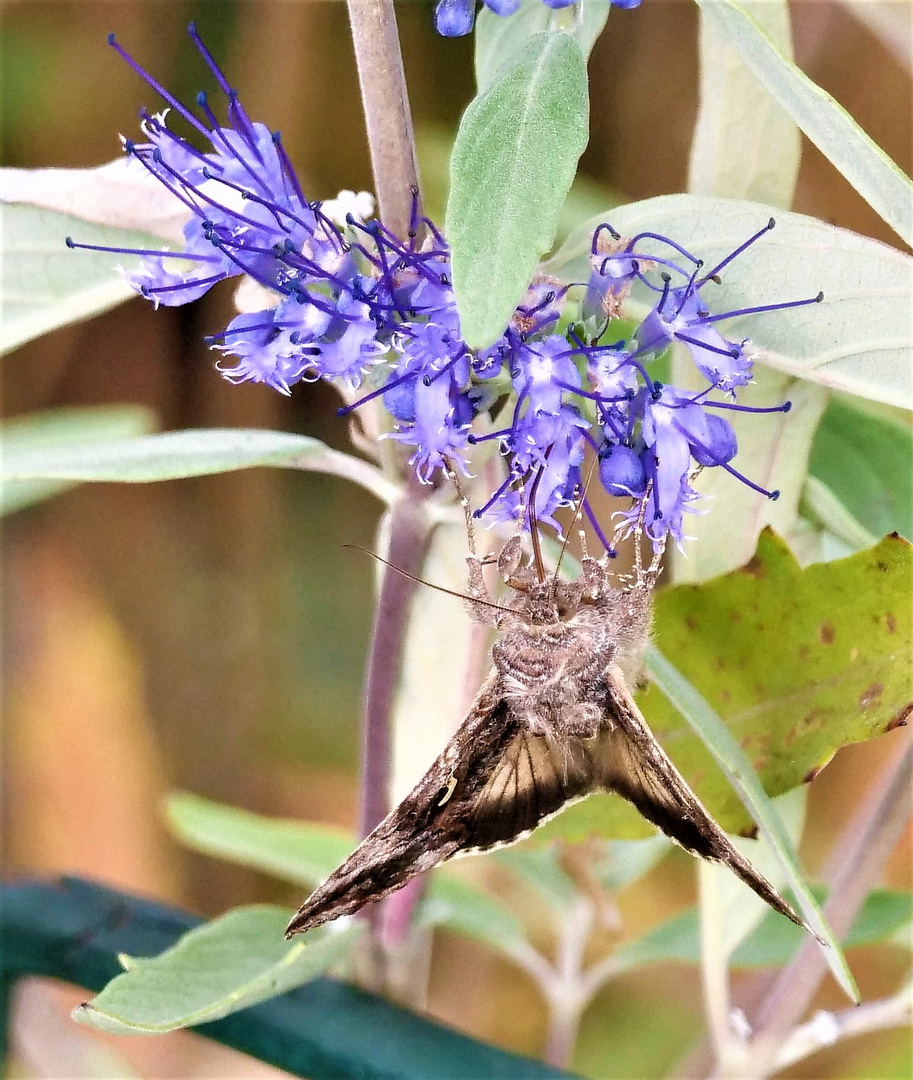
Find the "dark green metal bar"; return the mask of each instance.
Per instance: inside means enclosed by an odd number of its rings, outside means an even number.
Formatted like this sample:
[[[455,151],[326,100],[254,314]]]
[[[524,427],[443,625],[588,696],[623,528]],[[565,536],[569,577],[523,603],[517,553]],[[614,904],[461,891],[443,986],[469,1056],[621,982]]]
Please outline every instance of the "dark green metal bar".
[[[218,1021],[194,1028],[199,1033],[308,1080],[569,1080],[570,1074],[485,1044],[344,983],[321,977],[298,989]],[[121,952],[137,956],[158,954],[200,921],[185,912],[77,879],[64,878],[54,882],[28,881],[0,886],[0,989],[24,974],[58,978],[96,992],[121,971],[115,955]]]

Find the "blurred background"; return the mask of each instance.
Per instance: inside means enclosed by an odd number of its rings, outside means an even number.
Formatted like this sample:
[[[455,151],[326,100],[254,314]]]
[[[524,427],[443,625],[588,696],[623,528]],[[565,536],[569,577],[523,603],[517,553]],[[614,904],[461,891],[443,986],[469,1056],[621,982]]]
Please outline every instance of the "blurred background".
[[[8,519],[5,525],[3,853],[6,875],[73,873],[160,898],[210,917],[235,904],[265,899],[294,907],[302,898],[266,878],[188,853],[169,837],[159,813],[163,795],[181,788],[259,812],[354,826],[361,680],[371,615],[373,567],[343,542],[372,547],[379,507],[360,489],[329,477],[262,469],[148,486],[82,486]],[[310,198],[373,187],[345,9],[340,1],[31,0],[5,4],[2,32],[2,165],[20,167],[92,167],[118,156],[118,133],[136,137],[139,106],[159,107],[152,93],[105,44],[108,31],[184,101],[213,82],[184,33],[193,19],[254,117],[279,130]],[[186,308],[159,310],[138,298],[95,320],[52,333],[5,358],[4,416],[61,407],[135,402],[154,410],[163,429],[218,426],[274,428],[313,435],[343,449],[349,442],[330,389],[302,384],[288,400],[261,386],[232,387],[219,377],[202,339],[231,318],[231,287]],[[697,102],[697,9],[687,0],[646,0],[638,13],[614,12],[591,58],[592,129],[576,197],[585,214],[610,204],[683,190]],[[911,170],[910,5],[863,3],[861,16],[838,2],[807,0],[793,5],[797,60],[909,174]],[[185,1033],[160,1039],[107,1040],[72,1024],[67,1015],[78,991],[30,985],[17,1019],[17,1076],[258,1076],[272,1071]],[[585,1022],[577,1065],[598,1076],[645,1076],[668,1069],[702,1031],[698,971],[660,966],[616,981],[600,996]],[[480,946],[439,933],[432,972],[430,1012],[475,1035],[528,1054],[541,1053],[543,1010],[533,985]],[[473,94],[472,39],[442,40],[433,33],[430,2],[397,4],[428,211],[442,221],[449,147],[461,112]],[[803,857],[811,875],[891,747],[889,738],[843,751],[813,785]],[[807,142],[795,208],[892,244],[893,234]],[[695,899],[692,861],[677,851],[620,900],[626,933],[636,934]],[[910,1045],[902,1032],[853,1041],[814,1059],[818,1076],[857,1077],[908,1076]],[[902,961],[889,947],[856,950],[851,962],[866,998],[894,989]],[[885,883],[901,888],[911,876],[907,843],[891,859]],[[905,26],[908,34],[885,38],[878,25]],[[832,987],[821,1003],[840,1004]]]

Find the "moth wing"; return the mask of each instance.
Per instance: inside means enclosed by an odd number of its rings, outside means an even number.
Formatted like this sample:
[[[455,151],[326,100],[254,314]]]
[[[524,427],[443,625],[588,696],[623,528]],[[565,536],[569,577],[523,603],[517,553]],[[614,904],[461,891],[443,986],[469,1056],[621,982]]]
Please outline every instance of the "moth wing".
[[[632,803],[644,817],[693,854],[724,863],[773,908],[799,925],[809,929],[807,925],[766,878],[757,871],[735,846],[709,813],[670,760],[647,725],[628,690],[620,670],[613,665],[608,670],[606,677],[610,722],[602,736],[598,772],[601,785],[616,792]]]
[[[518,839],[567,802],[592,790],[595,765],[589,749],[577,743],[567,746],[531,736],[503,699],[497,677],[493,672],[483,686],[467,718],[417,785],[305,902],[288,925],[288,936],[354,912],[404,886],[410,879],[461,852],[486,849]]]
[[[464,850],[481,851],[516,841],[529,834],[535,827],[570,803],[590,794],[595,788],[597,743],[593,740],[548,738],[531,734],[523,725],[517,725],[517,730],[477,795],[467,792],[467,815]]]

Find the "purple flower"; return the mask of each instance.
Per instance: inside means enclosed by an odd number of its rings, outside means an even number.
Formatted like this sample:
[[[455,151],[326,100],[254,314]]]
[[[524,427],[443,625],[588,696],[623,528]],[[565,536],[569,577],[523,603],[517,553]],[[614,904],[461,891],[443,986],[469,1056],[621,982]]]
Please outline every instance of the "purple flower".
[[[378,398],[390,416],[388,437],[411,448],[410,462],[423,483],[453,466],[470,475],[472,447],[491,440],[499,447],[503,478],[480,511],[491,521],[520,521],[528,530],[545,523],[558,530],[557,511],[577,504],[608,551],[612,549],[583,487],[582,465],[589,450],[599,468],[591,471],[610,495],[632,499],[619,529],[643,528],[656,545],[684,540],[683,521],[698,497],[692,483],[697,470],[718,466],[769,498],[777,497],[735,470],[736,434],[718,411],[744,409],[731,400],[752,375],[749,342],[728,340],[716,325],[731,317],[818,302],[817,298],[711,314],[712,286],[736,258],[774,226],[772,221],[706,273],[701,260],[670,238],[646,231],[626,240],[605,223],[593,233],[590,280],[579,289],[578,321],[566,321],[574,287],[537,274],[497,342],[476,353],[463,340],[451,279],[449,246],[433,224],[416,210],[405,241],[359,211],[337,224],[343,207],[307,201],[277,135],[248,119],[234,92],[191,26],[191,36],[227,98],[227,123],[219,124],[203,94],[196,99],[201,118],[183,107],[112,41],[123,57],[212,148],[201,152],[169,130],[163,116],[143,115],[144,144],[124,143],[125,150],[185,205],[188,217],[181,251],[149,251],[131,283],[155,304],[177,305],[198,298],[218,280],[242,276],[246,309],[208,342],[223,355],[216,366],[231,383],[261,382],[286,395],[296,383],[324,379],[350,391],[368,383],[364,396],[340,409],[342,415]],[[705,389],[689,392],[659,383],[649,371],[653,359],[677,341],[688,349]],[[653,308],[631,336],[612,341],[606,331],[634,288],[654,298]],[[473,16],[472,4],[444,0],[437,17]],[[368,209],[371,199],[346,193],[346,204]],[[517,0],[486,0],[503,15]]]
[[[635,331],[635,339],[641,353],[659,354],[677,339],[687,346],[698,369],[712,385],[722,390],[732,390],[736,387],[747,384],[751,379],[752,358],[744,352],[747,341],[739,343],[728,341],[706,320],[709,313],[700,296],[696,285],[692,284],[684,288],[665,290],[658,304]]]

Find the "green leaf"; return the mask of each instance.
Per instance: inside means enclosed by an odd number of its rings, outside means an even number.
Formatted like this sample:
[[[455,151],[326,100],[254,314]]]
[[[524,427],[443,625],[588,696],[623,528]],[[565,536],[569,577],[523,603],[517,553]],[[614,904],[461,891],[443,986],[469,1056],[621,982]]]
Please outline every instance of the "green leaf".
[[[700,910],[703,963],[705,968],[715,965],[725,967],[734,951],[762,921],[770,910],[767,904],[753,892],[745,889],[744,884],[722,863],[701,860],[698,866],[698,905]],[[733,837],[732,842],[760,873],[781,893],[788,878],[777,852],[762,834],[756,839]],[[787,836],[791,851],[796,851],[801,840],[805,822],[809,789],[804,785],[786,792],[773,801],[773,809]]]
[[[870,893],[842,944],[846,948],[876,944],[887,941],[901,929],[909,926],[913,917],[913,897],[907,892],[876,889]],[[804,940],[801,929],[769,911],[759,928],[733,953],[732,966],[745,968],[782,965],[792,957]],[[823,905],[826,895],[825,889],[813,889],[819,901]]]
[[[311,889],[325,879],[353,851],[356,841],[351,832],[327,825],[266,817],[187,793],[175,793],[168,798],[164,807],[166,819],[173,833],[185,844],[194,850],[257,869]]]
[[[890,225],[907,244],[913,245],[913,186],[904,173],[837,102],[784,56],[746,10],[733,0],[697,0],[703,14],[712,21],[771,94],[789,113],[807,136],[883,219]]]
[[[697,964],[701,961],[699,913],[693,908],[655,927],[641,938],[620,947],[614,955],[618,973],[655,963],[674,962]],[[731,956],[731,967],[742,969],[782,966],[787,963],[806,939],[803,931],[775,912],[768,911],[761,923]],[[845,948],[876,944],[887,941],[913,919],[913,901],[906,891],[874,890],[867,898],[843,944]],[[824,902],[826,891],[814,886],[812,890],[820,904]]]
[[[418,910],[417,924],[432,927],[442,927],[466,937],[479,941],[491,948],[508,956],[527,951],[530,947],[522,922],[508,907],[486,892],[458,878],[451,872],[444,871],[434,873]]]
[[[508,65],[512,64],[532,36],[551,30],[566,30],[577,42],[584,57],[588,58],[594,44],[607,22],[610,6],[603,0],[579,0],[571,11],[551,9],[539,0],[523,0],[519,10],[508,18],[497,15],[485,5],[478,13],[475,26],[475,67],[477,87],[480,92],[486,89]]]
[[[586,66],[580,47],[564,33],[542,33],[530,38],[518,58],[467,108],[460,125],[451,159],[451,187],[446,216],[446,235],[451,246],[453,282],[464,339],[470,347],[480,349],[491,345],[503,332],[528,287],[541,256],[553,242],[561,207],[572,183],[578,160],[587,142],[588,108]]]
[[[559,854],[555,849],[526,843],[493,852],[493,858],[528,884],[533,886],[548,903],[559,909],[573,903],[579,893],[572,879],[561,865]]]
[[[913,427],[889,416],[861,411],[846,399],[836,398],[830,402],[814,440],[810,462],[811,475],[825,486],[867,532],[879,536],[896,530],[909,539],[913,537],[913,474],[909,465],[913,458]]]
[[[120,1034],[138,1033],[157,1034],[214,1020],[280,994],[317,977],[346,956],[363,928],[355,923],[323,934],[309,935],[306,942],[287,942],[283,935],[290,913],[283,908],[261,905],[239,908],[184,935],[175,945],[152,959],[131,959],[130,969],[113,979],[93,1000],[74,1009],[73,1018],[105,1032]]]
[[[594,874],[603,885],[614,890],[621,890],[643,877],[667,855],[672,845],[670,840],[661,833],[641,840],[613,840],[607,844],[604,856],[594,861],[592,868]]]
[[[156,416],[149,410],[135,405],[112,405],[86,408],[67,407],[13,418],[4,422],[0,428],[0,457],[7,466],[24,454],[59,446],[67,447],[104,440],[118,440],[154,430],[157,425]],[[7,514],[45,499],[71,486],[67,481],[40,480],[4,481],[0,487],[0,514]]]
[[[259,466],[283,466],[339,475],[360,484],[383,500],[392,499],[398,490],[376,468],[364,461],[331,449],[321,442],[306,436],[270,430],[213,428],[180,431],[71,448],[58,446],[24,452],[3,463],[2,480],[38,480],[55,479],[79,481],[142,483],[221,473]]]
[[[891,247],[803,215],[781,211],[776,214],[776,228],[724,270],[722,285],[702,293],[714,313],[810,297],[823,290],[826,298],[822,304],[734,318],[720,326],[730,338],[750,338],[756,346],[758,363],[838,391],[909,409],[913,408],[913,382],[908,361],[913,347],[913,321],[909,318],[913,297],[913,259]],[[770,207],[738,200],[678,195],[655,198],[615,209],[580,226],[543,269],[567,281],[587,280],[591,234],[600,221],[608,220],[627,237],[648,229],[671,237],[702,258],[709,269],[763,226],[770,217]],[[637,293],[629,306],[632,313],[645,314],[651,301]]]
[[[191,849],[256,869],[310,889],[326,879],[357,845],[353,833],[323,824],[268,818],[184,792],[171,795],[164,806],[170,830]],[[418,913],[419,925],[440,926],[478,940],[509,954],[527,946],[524,927],[512,912],[488,894],[446,871],[433,874]]]
[[[0,306],[4,312],[0,335],[0,353],[5,353],[46,332],[102,312],[136,295],[116,268],[134,269],[141,261],[138,257],[97,252],[70,250],[64,240],[71,234],[83,242],[109,246],[159,250],[163,241],[148,234],[93,224],[72,216],[23,204],[0,203],[0,231],[4,255],[0,275]]]
[[[727,723],[727,727],[751,760],[769,794],[778,795],[817,774],[841,746],[872,737],[893,726],[913,698],[910,664],[913,615],[908,600],[913,555],[906,540],[888,537],[872,548],[836,562],[800,568],[782,541],[770,532],[763,533],[754,559],[740,570],[704,584],[662,590],[656,597],[656,634],[661,650]],[[668,750],[695,780],[695,788],[727,831],[744,833],[752,824],[703,751],[687,737],[672,707],[654,686],[637,698],[658,737],[669,734]]]
[[[875,547],[836,562],[800,568],[783,541],[766,531],[751,562],[737,572],[700,584],[661,589],[655,597],[655,638],[664,655],[714,708],[751,761],[769,795],[776,796],[815,776],[840,747],[878,735],[898,722],[913,698],[910,663],[913,616],[908,599],[913,556],[906,540],[887,537]],[[730,833],[746,833],[753,822],[706,748],[656,686],[650,686],[636,697],[651,728],[719,824]],[[652,831],[632,808],[615,795],[595,795],[572,807],[538,830],[535,838],[554,836],[579,839],[589,835],[635,838]]]
[[[700,694],[663,655],[650,645],[647,651],[647,669],[654,684],[684,717],[712,755],[757,825],[761,836],[777,856],[786,879],[795,895],[799,909],[824,948],[824,957],[835,979],[851,1000],[858,1003],[860,999],[858,988],[837,941],[825,920],[819,905],[805,881],[788,833],[766,793],[748,757],[718,716]]]
[[[807,518],[817,523],[831,535],[849,548],[843,555],[870,547],[877,542],[878,537],[867,529],[853,516],[828,487],[814,476],[809,476],[806,481],[803,493],[802,508]],[[823,558],[815,558],[808,561],[828,561]]]
[[[799,165],[801,148],[799,131],[787,112],[774,101],[706,14],[702,12],[700,22],[700,105],[691,152],[688,189],[692,194],[752,199],[774,206],[788,208],[792,202]],[[776,43],[785,57],[793,58],[789,9],[786,0],[746,0],[745,7]]]

